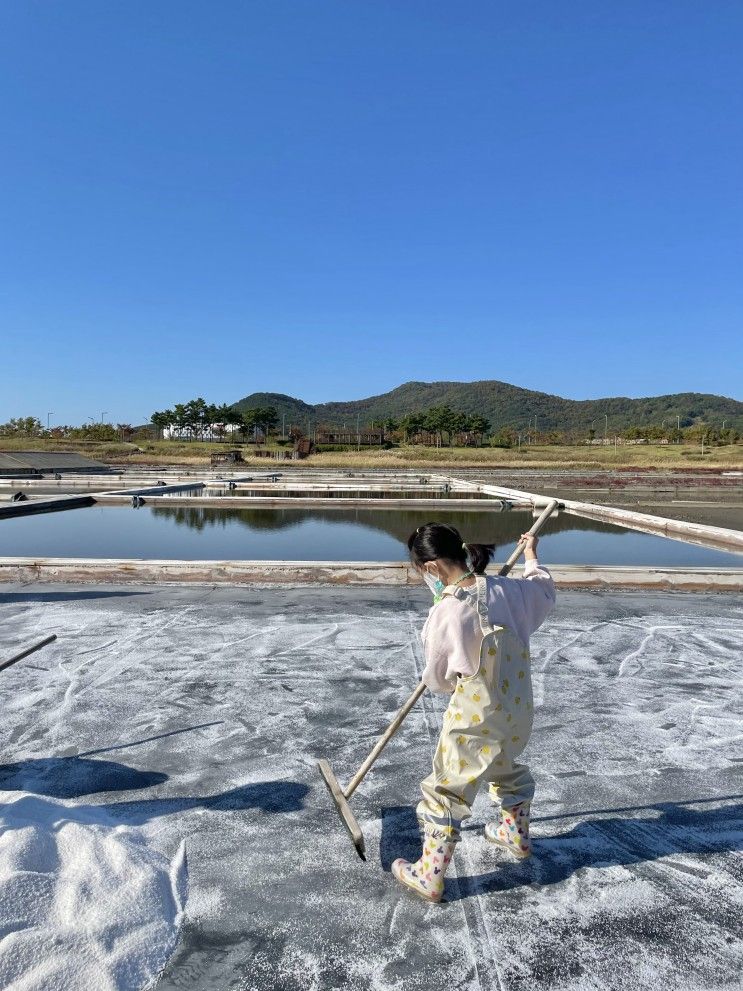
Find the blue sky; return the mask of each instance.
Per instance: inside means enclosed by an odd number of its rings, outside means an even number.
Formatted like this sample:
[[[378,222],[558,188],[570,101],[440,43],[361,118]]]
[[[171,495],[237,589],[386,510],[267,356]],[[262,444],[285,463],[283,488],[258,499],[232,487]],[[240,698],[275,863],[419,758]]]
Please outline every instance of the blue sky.
[[[233,401],[254,390],[287,392],[312,402],[361,398],[412,380],[495,378],[575,398],[703,390],[742,399],[743,237],[743,5],[737,0],[661,3],[594,0],[454,3],[435,0],[203,0],[25,2],[0,4],[0,333],[0,421],[19,414],[73,423],[106,411],[113,422],[142,422],[151,411],[200,394],[213,402]]]

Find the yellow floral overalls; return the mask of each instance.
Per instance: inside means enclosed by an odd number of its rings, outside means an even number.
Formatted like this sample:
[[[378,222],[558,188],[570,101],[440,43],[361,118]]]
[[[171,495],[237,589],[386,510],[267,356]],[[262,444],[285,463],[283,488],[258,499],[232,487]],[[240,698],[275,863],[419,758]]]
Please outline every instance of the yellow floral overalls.
[[[480,785],[488,784],[491,797],[505,809],[533,798],[534,782],[527,765],[515,762],[528,742],[534,720],[529,651],[510,628],[489,625],[485,576],[476,576],[476,608],[483,637],[477,674],[459,678],[446,712],[434,759],[432,772],[421,784],[423,798],[416,810],[420,821],[443,829],[453,840],[458,838],[462,820],[468,817]],[[472,604],[472,597],[465,589],[449,587],[445,592]]]

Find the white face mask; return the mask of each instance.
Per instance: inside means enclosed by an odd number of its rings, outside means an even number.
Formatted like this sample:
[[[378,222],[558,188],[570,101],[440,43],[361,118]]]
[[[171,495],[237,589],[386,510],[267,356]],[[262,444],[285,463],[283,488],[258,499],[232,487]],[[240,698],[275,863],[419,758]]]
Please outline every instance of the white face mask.
[[[443,581],[439,578],[435,577],[428,572],[424,572],[423,575],[424,580],[433,595],[434,599],[440,598],[441,595],[446,587]]]

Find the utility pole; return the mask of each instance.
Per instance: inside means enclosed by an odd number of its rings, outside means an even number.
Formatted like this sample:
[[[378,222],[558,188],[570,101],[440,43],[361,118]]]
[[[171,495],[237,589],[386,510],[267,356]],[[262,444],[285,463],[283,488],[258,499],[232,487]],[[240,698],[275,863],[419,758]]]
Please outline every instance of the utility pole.
[[[357,412],[357,451],[360,452],[360,414],[361,413]]]
[[[285,431],[285,413],[283,413],[282,416],[282,440],[286,440]]]
[[[50,425],[50,415],[54,415],[52,410],[52,412],[47,412],[47,431],[49,431]],[[723,422],[723,430],[724,428],[724,420]]]
[[[608,414],[605,413],[605,431],[604,440],[606,444],[608,432]]]
[[[102,426],[104,422],[104,418],[108,411],[102,411],[101,414],[101,421],[100,419],[101,424]]]

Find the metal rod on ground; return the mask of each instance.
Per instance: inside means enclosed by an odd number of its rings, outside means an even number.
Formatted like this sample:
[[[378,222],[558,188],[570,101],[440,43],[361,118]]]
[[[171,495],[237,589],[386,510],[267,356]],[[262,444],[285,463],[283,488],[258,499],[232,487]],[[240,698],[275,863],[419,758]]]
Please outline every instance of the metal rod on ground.
[[[31,646],[4,662],[0,662],[0,671],[4,670],[38,650],[57,639],[57,635],[53,634],[38,643]]]
[[[359,856],[365,860],[365,843],[362,831],[348,801],[381,753],[426,689],[426,685],[421,681],[394,718],[349,783],[345,790],[341,788],[329,762],[323,758],[318,763],[318,769],[330,792]],[[551,500],[527,533],[537,536],[558,505],[558,500]],[[517,547],[497,573],[501,576],[505,576],[510,572],[524,550],[525,542],[520,540]]]

